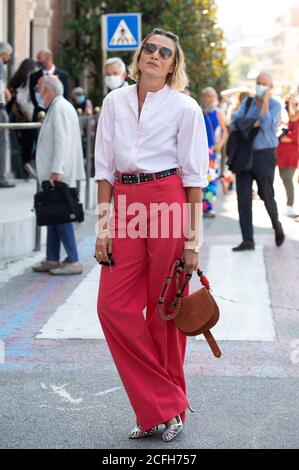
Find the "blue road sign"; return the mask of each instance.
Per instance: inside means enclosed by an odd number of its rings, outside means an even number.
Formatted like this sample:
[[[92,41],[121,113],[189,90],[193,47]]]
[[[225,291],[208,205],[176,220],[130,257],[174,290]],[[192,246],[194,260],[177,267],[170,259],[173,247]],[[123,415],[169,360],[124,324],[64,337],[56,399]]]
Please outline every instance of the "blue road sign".
[[[103,49],[109,51],[114,51],[136,50],[141,42],[141,13],[118,13],[116,14],[107,14],[102,16],[102,27]]]

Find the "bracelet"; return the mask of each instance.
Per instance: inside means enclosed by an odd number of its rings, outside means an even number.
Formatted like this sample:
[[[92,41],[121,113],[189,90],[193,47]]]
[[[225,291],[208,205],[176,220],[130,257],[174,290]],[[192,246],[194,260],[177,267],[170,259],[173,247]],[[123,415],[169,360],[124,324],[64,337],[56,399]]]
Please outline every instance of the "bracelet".
[[[100,231],[97,233],[97,238],[102,238],[104,235],[109,233],[111,231],[108,229],[104,229]]]
[[[189,244],[189,247],[187,243],[184,247],[185,251],[187,249],[195,251],[193,252],[197,254],[198,254],[200,250],[200,247],[198,246],[190,246]]]

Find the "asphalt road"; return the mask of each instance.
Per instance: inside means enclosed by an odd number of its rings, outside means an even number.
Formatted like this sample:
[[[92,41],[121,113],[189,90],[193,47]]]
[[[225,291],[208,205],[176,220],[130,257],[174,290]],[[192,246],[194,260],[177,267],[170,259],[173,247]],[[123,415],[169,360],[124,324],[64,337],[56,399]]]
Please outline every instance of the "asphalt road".
[[[299,443],[298,377],[299,373],[299,328],[298,324],[299,300],[298,288],[299,270],[299,224],[281,215],[287,235],[286,243],[279,249],[274,245],[274,236],[262,202],[255,199],[254,206],[257,243],[263,247],[262,253],[270,299],[270,308],[276,337],[269,341],[239,341],[237,331],[233,340],[220,341],[223,356],[219,361],[213,357],[205,342],[189,338],[186,362],[186,376],[189,401],[196,412],[187,412],[187,421],[182,433],[171,444],[163,443],[158,432],[151,439],[132,441],[126,437],[135,422],[135,418],[104,339],[36,339],[36,335],[94,267],[93,252],[93,220],[89,220],[79,234],[79,248],[85,274],[76,277],[58,278],[34,274],[29,267],[20,275],[0,284],[0,338],[4,347],[4,363],[0,364],[0,448],[17,448],[168,449],[212,449],[297,448]],[[201,267],[206,268],[212,246],[232,246],[240,241],[235,198],[234,192],[226,197],[219,196],[216,220],[205,221],[205,239],[201,257]],[[232,289],[228,288],[227,298],[233,297],[235,283],[242,281],[242,270],[231,279]],[[258,273],[250,285],[244,285],[244,290],[252,292],[253,300],[260,279]],[[279,180],[276,187],[281,213],[284,207],[284,195]],[[231,302],[240,302],[240,322],[242,322],[242,299],[235,299]],[[244,270],[249,268],[244,256]]]

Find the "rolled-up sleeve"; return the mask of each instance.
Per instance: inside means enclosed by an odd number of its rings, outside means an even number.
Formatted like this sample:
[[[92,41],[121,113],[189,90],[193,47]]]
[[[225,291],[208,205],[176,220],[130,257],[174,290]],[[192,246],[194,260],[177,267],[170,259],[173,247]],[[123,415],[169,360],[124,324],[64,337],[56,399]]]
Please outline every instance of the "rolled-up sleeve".
[[[95,146],[95,174],[94,181],[107,180],[113,187],[115,179],[114,172],[115,174],[115,157],[112,140],[113,140],[113,124],[114,120],[113,105],[111,98],[108,95],[103,102],[102,108],[99,119],[97,130]]]
[[[209,184],[207,179],[209,164],[209,153],[207,135],[203,114],[201,109],[198,105],[193,107],[187,107],[184,109],[177,137],[177,143],[178,161],[181,168],[183,185],[185,187],[205,187]]]
[[[270,107],[269,111],[262,116],[260,114],[259,118],[260,122],[260,126],[263,130],[267,130],[271,129],[276,133],[278,127],[280,122],[281,114],[281,106],[279,102],[272,100],[274,101],[270,102]]]

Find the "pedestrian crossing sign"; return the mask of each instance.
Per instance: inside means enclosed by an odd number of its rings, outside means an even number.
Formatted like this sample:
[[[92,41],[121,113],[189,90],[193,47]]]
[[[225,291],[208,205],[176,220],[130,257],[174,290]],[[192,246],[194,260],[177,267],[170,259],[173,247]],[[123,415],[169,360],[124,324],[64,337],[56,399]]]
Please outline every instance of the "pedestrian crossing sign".
[[[116,14],[109,14],[103,15],[102,24],[103,50],[112,51],[136,50],[141,42],[141,13],[118,13]]]

